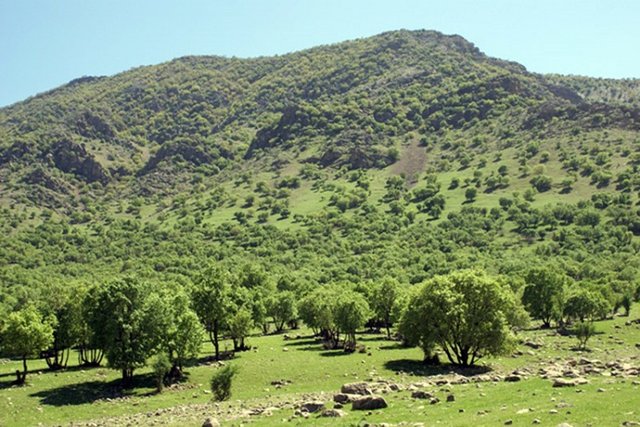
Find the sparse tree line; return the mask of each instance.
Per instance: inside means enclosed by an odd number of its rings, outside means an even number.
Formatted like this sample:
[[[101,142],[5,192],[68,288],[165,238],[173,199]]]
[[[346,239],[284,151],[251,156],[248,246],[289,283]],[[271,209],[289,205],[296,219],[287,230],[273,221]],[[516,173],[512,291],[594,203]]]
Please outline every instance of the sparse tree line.
[[[249,348],[245,340],[256,328],[265,334],[299,327],[300,320],[322,340],[325,348],[355,351],[357,335],[365,327],[384,331],[389,339],[400,339],[406,346],[419,346],[424,352],[426,362],[439,362],[438,350],[442,351],[450,363],[465,366],[473,365],[484,356],[501,354],[512,349],[515,331],[526,326],[531,318],[541,321],[544,327],[557,326],[566,330],[572,325],[582,347],[594,332],[593,321],[606,318],[622,309],[628,316],[633,299],[638,299],[638,290],[634,283],[618,282],[604,285],[574,283],[562,272],[546,267],[531,268],[522,278],[503,276],[491,277],[479,270],[463,270],[433,277],[418,285],[410,286],[388,277],[376,282],[327,284],[302,293],[283,277],[275,286],[261,270],[250,270],[240,277],[215,265],[204,270],[189,283],[157,286],[130,276],[87,288],[75,288],[53,285],[41,299],[9,314],[0,325],[2,354],[22,359],[24,369],[16,372],[16,382],[24,383],[27,372],[27,360],[32,357],[43,357],[51,370],[66,369],[72,349],[76,349],[79,365],[99,366],[105,356],[109,367],[121,371],[124,386],[131,384],[135,370],[151,364],[160,383],[179,379],[186,362],[198,356],[205,337],[213,344],[215,358],[219,359]],[[234,349],[221,348],[222,339],[231,339]]]

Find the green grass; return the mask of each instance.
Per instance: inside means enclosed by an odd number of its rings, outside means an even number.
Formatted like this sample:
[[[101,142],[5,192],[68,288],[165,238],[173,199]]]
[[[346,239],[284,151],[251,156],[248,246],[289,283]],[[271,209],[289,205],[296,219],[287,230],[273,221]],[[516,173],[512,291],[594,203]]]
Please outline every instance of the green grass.
[[[528,368],[534,375],[519,383],[484,383],[433,388],[443,403],[435,405],[411,399],[408,392],[388,394],[389,407],[370,415],[349,411],[345,418],[303,420],[307,425],[327,425],[331,423],[356,423],[363,417],[369,422],[425,421],[429,424],[456,425],[497,425],[511,418],[515,425],[531,424],[536,417],[546,425],[566,421],[576,425],[618,425],[624,421],[640,419],[635,396],[640,391],[630,378],[590,376],[591,384],[574,389],[554,389],[550,382],[534,376],[538,369],[554,361],[583,356],[604,361],[626,359],[638,366],[640,331],[639,325],[625,326],[626,317],[596,323],[599,333],[589,342],[590,352],[575,352],[576,339],[561,337],[548,330],[534,330],[521,333],[522,338],[539,340],[545,344],[541,349],[518,357],[507,356],[483,360],[481,364],[498,373],[508,373],[515,369]],[[241,369],[234,383],[232,399],[225,407],[264,405],[269,402],[299,399],[302,394],[327,392],[327,400],[343,383],[381,378],[404,383],[424,381],[432,373],[447,373],[451,367],[445,366],[438,370],[427,370],[420,362],[422,356],[420,350],[402,348],[380,335],[365,334],[358,337],[372,354],[345,354],[338,351],[326,351],[302,329],[302,338],[285,342],[282,335],[256,336],[249,339],[252,350],[240,354],[231,362]],[[118,386],[118,372],[105,368],[83,369],[74,366],[74,355],[68,371],[54,373],[47,370],[43,360],[29,361],[28,386],[12,387],[13,373],[21,364],[16,360],[0,363],[0,426],[28,426],[40,423],[55,424],[155,411],[162,408],[209,403],[211,395],[207,393],[210,377],[216,368],[203,359],[213,351],[208,344],[203,349],[201,363],[187,369],[189,380],[177,387],[156,395],[148,369],[139,370],[136,377],[137,387],[123,394]],[[278,425],[294,411],[285,409],[271,416],[251,417],[257,425]],[[184,418],[179,417],[171,422],[177,425],[199,425],[203,420],[187,410]],[[563,400],[572,406],[552,415],[548,412]],[[291,380],[292,384],[276,390],[270,383],[279,379]],[[450,390],[456,397],[456,403],[443,402]],[[640,312],[637,305],[630,318],[637,318]],[[534,409],[528,414],[516,414],[520,409]],[[597,393],[598,388],[607,389],[605,393]],[[486,411],[486,415],[477,415],[479,411]]]

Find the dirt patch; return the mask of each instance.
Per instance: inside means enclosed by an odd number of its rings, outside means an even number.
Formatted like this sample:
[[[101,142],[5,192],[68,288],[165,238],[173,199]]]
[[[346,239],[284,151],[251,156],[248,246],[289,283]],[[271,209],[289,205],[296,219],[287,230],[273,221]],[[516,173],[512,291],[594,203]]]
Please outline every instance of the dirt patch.
[[[404,174],[406,178],[407,184],[410,187],[416,184],[420,174],[424,169],[427,159],[425,148],[420,146],[418,141],[414,141],[402,150],[400,158],[392,167],[392,173],[399,175]]]

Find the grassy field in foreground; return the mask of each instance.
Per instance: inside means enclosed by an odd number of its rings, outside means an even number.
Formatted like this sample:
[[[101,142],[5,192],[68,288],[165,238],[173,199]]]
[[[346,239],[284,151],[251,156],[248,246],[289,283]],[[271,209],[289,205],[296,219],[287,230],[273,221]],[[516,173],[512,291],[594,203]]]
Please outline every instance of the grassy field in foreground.
[[[640,342],[640,324],[625,325],[629,318],[618,318],[596,323],[599,333],[589,342],[590,352],[574,351],[575,339],[556,335],[552,331],[534,330],[521,333],[521,339],[532,339],[544,343],[542,348],[534,350],[521,346],[522,355],[481,360],[481,364],[494,372],[505,373],[525,367],[533,374],[519,383],[487,383],[447,386],[433,390],[443,401],[436,405],[411,399],[408,391],[386,395],[390,407],[369,415],[352,411],[346,406],[347,416],[339,419],[294,419],[290,422],[311,425],[356,424],[362,419],[373,423],[411,421],[445,425],[501,425],[510,418],[515,425],[531,424],[537,418],[545,425],[555,425],[564,421],[577,425],[619,425],[625,421],[640,421],[640,391],[635,378],[592,376],[588,385],[564,389],[552,388],[549,380],[540,379],[535,375],[539,368],[573,357],[586,357],[603,361],[624,360],[636,367],[640,365],[640,350],[634,345]],[[183,425],[201,425],[203,418],[188,416],[190,406],[209,403],[208,382],[216,367],[205,361],[212,349],[207,345],[203,350],[201,361],[188,369],[188,381],[161,394],[155,394],[149,370],[143,369],[136,373],[137,388],[124,393],[118,387],[118,373],[107,368],[81,369],[71,363],[65,372],[49,372],[42,361],[31,360],[27,387],[12,387],[13,373],[19,366],[18,361],[5,361],[0,364],[0,426],[49,425],[151,412],[167,407],[184,406],[187,416],[170,421],[150,418],[149,422]],[[451,371],[448,365],[428,371],[420,362],[422,356],[420,350],[402,348],[380,335],[364,334],[359,336],[360,342],[366,344],[371,354],[325,351],[305,330],[293,331],[290,335],[300,334],[302,338],[286,341],[281,334],[250,338],[249,343],[255,349],[240,354],[231,362],[241,369],[234,383],[232,400],[222,405],[230,409],[275,400],[299,400],[303,393],[337,392],[343,383],[371,379],[385,378],[404,384],[425,380],[424,376]],[[282,410],[271,416],[251,417],[251,422],[260,425],[278,425],[292,416],[293,410]],[[277,390],[269,383],[280,378],[293,383]],[[456,396],[456,402],[445,404],[444,399],[449,392]],[[637,304],[630,318],[636,319],[640,314]],[[559,413],[549,414],[551,409],[557,409]],[[240,425],[240,418],[230,424]]]

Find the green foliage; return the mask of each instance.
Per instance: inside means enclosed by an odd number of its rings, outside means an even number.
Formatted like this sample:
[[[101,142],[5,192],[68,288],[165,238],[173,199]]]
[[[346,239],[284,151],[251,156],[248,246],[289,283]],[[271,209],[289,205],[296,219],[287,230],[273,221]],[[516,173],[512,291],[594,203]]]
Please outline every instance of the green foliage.
[[[151,364],[156,383],[156,387],[158,392],[162,392],[166,375],[168,374],[170,370],[172,365],[167,355],[163,353],[159,353],[153,357]]]
[[[409,343],[420,346],[425,353],[425,359],[432,359],[437,345],[442,349],[451,363],[467,366],[475,364],[479,359],[487,355],[503,354],[511,348],[512,342],[508,313],[516,307],[517,303],[510,289],[501,285],[481,272],[468,270],[454,273],[444,276],[437,276],[423,284],[419,290],[413,295],[403,315],[400,330]]]
[[[229,335],[233,341],[235,351],[240,351],[246,349],[246,346],[244,340],[250,333],[254,325],[251,313],[245,309],[239,309],[229,320]]]
[[[533,318],[541,320],[545,327],[549,327],[552,320],[560,320],[562,316],[562,311],[564,303],[564,290],[567,279],[562,274],[545,267],[537,267],[528,271],[525,277],[526,284],[522,298],[523,304]]]
[[[194,285],[191,292],[191,296],[195,311],[204,327],[208,333],[215,350],[215,357],[218,359],[220,355],[219,343],[221,334],[227,326],[228,316],[230,312],[231,292],[231,275],[226,271],[217,267],[207,267],[199,276],[195,281]]]
[[[150,299],[149,285],[130,277],[116,280],[92,289],[90,298],[88,302],[90,309],[88,322],[95,337],[95,342],[99,343],[107,358],[109,366],[122,372],[123,385],[130,386],[133,375],[135,369],[145,366],[148,357],[160,347],[165,328],[166,319],[164,313],[159,313],[155,304],[155,299]]]
[[[595,318],[604,318],[611,310],[609,303],[599,292],[590,291],[585,289],[577,289],[568,296],[564,305],[564,315],[571,320],[578,320],[583,323],[587,320],[591,321]]]
[[[596,333],[596,329],[593,321],[579,321],[575,326],[575,335],[579,342],[579,348],[585,350],[588,340]]]
[[[40,351],[44,350],[52,344],[54,331],[53,326],[57,320],[53,317],[44,318],[32,304],[20,310],[9,314],[0,333],[0,341],[2,344],[2,351],[5,355],[20,357],[23,362],[23,373],[17,372],[17,382],[21,384],[25,382],[27,371],[27,357],[38,356]]]
[[[232,365],[224,365],[223,367],[219,367],[213,375],[210,382],[213,399],[217,401],[223,401],[228,400],[231,396],[231,388],[233,379],[238,372],[238,368]]]

